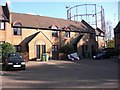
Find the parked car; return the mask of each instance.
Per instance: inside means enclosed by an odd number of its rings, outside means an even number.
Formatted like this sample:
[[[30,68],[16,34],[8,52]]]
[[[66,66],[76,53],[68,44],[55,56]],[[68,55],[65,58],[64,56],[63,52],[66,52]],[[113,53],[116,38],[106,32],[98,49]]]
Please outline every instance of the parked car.
[[[111,53],[110,53],[106,51],[100,51],[102,52],[98,52],[95,56],[94,54],[93,59],[106,59],[111,57]]]
[[[3,69],[7,70],[16,69],[20,69],[25,70],[26,66],[26,64],[22,57],[19,53],[9,53],[9,55],[8,53],[3,61]]]

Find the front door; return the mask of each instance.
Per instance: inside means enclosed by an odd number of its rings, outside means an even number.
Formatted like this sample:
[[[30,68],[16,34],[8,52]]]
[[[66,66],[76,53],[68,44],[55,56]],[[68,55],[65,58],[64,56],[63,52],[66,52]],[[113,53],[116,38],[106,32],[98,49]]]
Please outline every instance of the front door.
[[[59,45],[53,45],[52,48],[52,59],[56,60],[59,59],[58,46]]]

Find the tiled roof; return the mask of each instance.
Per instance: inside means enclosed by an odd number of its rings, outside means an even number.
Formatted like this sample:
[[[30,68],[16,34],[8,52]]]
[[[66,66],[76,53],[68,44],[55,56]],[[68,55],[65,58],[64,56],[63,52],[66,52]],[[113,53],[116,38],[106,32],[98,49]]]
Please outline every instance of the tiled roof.
[[[120,20],[114,30],[116,32],[120,32]]]
[[[87,27],[90,32],[95,32],[95,29],[86,22],[87,21],[82,20],[81,22]]]
[[[83,36],[84,35],[79,34],[71,43],[73,45],[77,45],[77,44]]]
[[[37,36],[40,32],[37,32],[25,38],[20,44],[28,44],[33,38]]]
[[[0,20],[8,21],[9,19],[9,11],[7,6],[0,6]]]
[[[0,7],[0,20],[4,20],[3,14],[3,10],[1,5]]]
[[[61,30],[65,27],[69,27],[71,31],[87,32],[90,32],[88,31],[88,27],[86,27],[83,23],[75,21],[70,21],[68,20],[55,18],[43,16],[35,15],[26,14],[14,13],[13,12],[11,13],[12,19],[12,23],[19,22],[22,24],[22,27],[26,27],[37,28],[45,28],[50,29],[50,26],[53,25],[57,26],[59,28],[56,30]],[[13,26],[15,26],[14,23]]]
[[[96,31],[96,35],[100,36],[102,34],[100,33],[105,34],[100,28],[99,28],[97,28]]]

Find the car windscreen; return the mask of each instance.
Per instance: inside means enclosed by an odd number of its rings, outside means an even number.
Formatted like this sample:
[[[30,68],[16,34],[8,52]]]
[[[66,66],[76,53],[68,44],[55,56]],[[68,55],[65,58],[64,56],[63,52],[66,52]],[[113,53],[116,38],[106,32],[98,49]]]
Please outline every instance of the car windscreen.
[[[21,55],[12,53],[13,54],[9,54],[8,57],[9,58],[22,58],[22,56]]]

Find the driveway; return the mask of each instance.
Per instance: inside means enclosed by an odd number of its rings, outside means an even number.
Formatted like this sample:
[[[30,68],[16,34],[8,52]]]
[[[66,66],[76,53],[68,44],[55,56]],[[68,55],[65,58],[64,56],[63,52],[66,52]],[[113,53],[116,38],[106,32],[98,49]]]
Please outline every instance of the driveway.
[[[85,60],[73,61],[67,61],[57,60],[53,60],[46,62],[31,61],[27,62],[27,66],[26,70],[14,71],[3,71],[2,80],[2,88],[118,88],[118,61],[114,59],[105,60],[101,60],[83,59]]]

